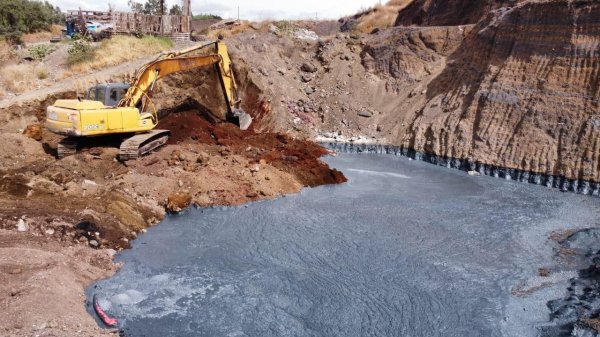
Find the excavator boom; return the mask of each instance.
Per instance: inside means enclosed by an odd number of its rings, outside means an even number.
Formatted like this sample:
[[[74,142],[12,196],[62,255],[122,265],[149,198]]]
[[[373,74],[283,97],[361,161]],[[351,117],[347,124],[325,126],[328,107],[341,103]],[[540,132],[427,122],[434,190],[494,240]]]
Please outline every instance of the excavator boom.
[[[160,79],[173,73],[209,66],[218,63],[220,59],[218,55],[210,55],[199,57],[182,57],[171,59],[167,59],[155,61],[145,66],[130,87],[126,95],[118,106],[123,107],[136,107],[145,95],[150,92],[155,82]]]
[[[229,111],[235,106],[237,87],[232,73],[231,62],[226,45],[219,42],[197,46],[180,51],[166,54],[147,64],[139,70],[135,80],[132,84],[124,98],[119,104],[120,107],[137,107],[144,96],[151,92],[156,81],[174,73],[214,65],[216,65],[219,78],[224,91],[224,95]],[[214,53],[208,55],[198,56],[182,56],[207,47],[213,45],[215,48]]]

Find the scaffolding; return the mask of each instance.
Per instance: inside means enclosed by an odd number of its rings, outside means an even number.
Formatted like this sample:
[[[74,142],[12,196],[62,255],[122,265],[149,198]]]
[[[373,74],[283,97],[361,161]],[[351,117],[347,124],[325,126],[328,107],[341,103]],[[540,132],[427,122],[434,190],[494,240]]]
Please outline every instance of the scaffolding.
[[[150,35],[165,36],[177,39],[182,39],[189,40],[190,32],[190,15],[149,15],[140,13],[110,11],[106,12],[100,11],[78,10],[71,10],[67,12],[67,18],[83,18],[83,20],[97,22],[111,25],[113,34],[130,34],[141,33]],[[189,2],[184,1],[185,10],[184,13],[189,13]]]

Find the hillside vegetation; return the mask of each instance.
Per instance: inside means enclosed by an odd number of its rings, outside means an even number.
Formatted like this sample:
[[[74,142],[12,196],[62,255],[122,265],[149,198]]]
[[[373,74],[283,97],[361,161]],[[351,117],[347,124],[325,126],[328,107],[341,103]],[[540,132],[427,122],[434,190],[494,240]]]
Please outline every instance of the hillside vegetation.
[[[56,81],[102,69],[162,52],[171,49],[174,45],[171,39],[148,36],[140,38],[129,36],[116,36],[111,39],[105,40],[100,43],[93,43],[79,40],[58,44],[37,44],[22,50],[15,50],[5,41],[0,40],[0,98],[48,86]]]
[[[22,44],[22,35],[25,33],[34,33],[44,31],[50,31],[53,24],[62,24],[65,16],[61,13],[60,8],[52,6],[49,2],[34,1],[28,0],[2,0],[0,3],[0,37],[2,37],[12,44]]]
[[[68,62],[69,68],[73,73],[78,73],[101,69],[131,60],[165,51],[173,47],[173,41],[167,38],[148,36],[140,38],[129,36],[116,36],[110,39],[104,40],[98,45],[94,47],[92,46],[80,53],[70,53]],[[70,50],[74,50],[72,46]]]

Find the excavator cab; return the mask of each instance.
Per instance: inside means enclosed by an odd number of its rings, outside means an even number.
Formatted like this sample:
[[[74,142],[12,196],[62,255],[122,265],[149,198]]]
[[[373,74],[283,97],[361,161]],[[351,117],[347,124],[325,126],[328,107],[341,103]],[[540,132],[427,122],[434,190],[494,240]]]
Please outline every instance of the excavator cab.
[[[103,103],[106,107],[114,107],[123,99],[127,92],[130,87],[129,83],[106,83],[104,84],[99,84],[89,89],[85,99],[89,100],[98,101]]]

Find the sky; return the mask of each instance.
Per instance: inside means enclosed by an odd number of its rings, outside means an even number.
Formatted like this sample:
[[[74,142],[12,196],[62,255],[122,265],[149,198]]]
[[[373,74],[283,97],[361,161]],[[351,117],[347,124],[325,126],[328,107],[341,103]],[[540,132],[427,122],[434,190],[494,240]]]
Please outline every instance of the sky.
[[[236,1],[200,0],[191,0],[193,14],[207,13],[214,14],[227,18],[237,18],[237,10],[239,5],[240,18],[248,20],[281,19],[305,19],[309,18],[328,19],[335,19],[352,14],[381,2],[383,0],[285,0],[281,1],[265,0],[240,0]],[[83,10],[107,10],[110,2],[117,11],[128,11],[127,0],[107,0],[103,1],[85,0],[49,0],[53,5],[58,6],[63,10],[75,10],[79,8]],[[181,4],[181,0],[166,0],[169,6],[176,4]],[[138,0],[139,3],[145,0]]]

